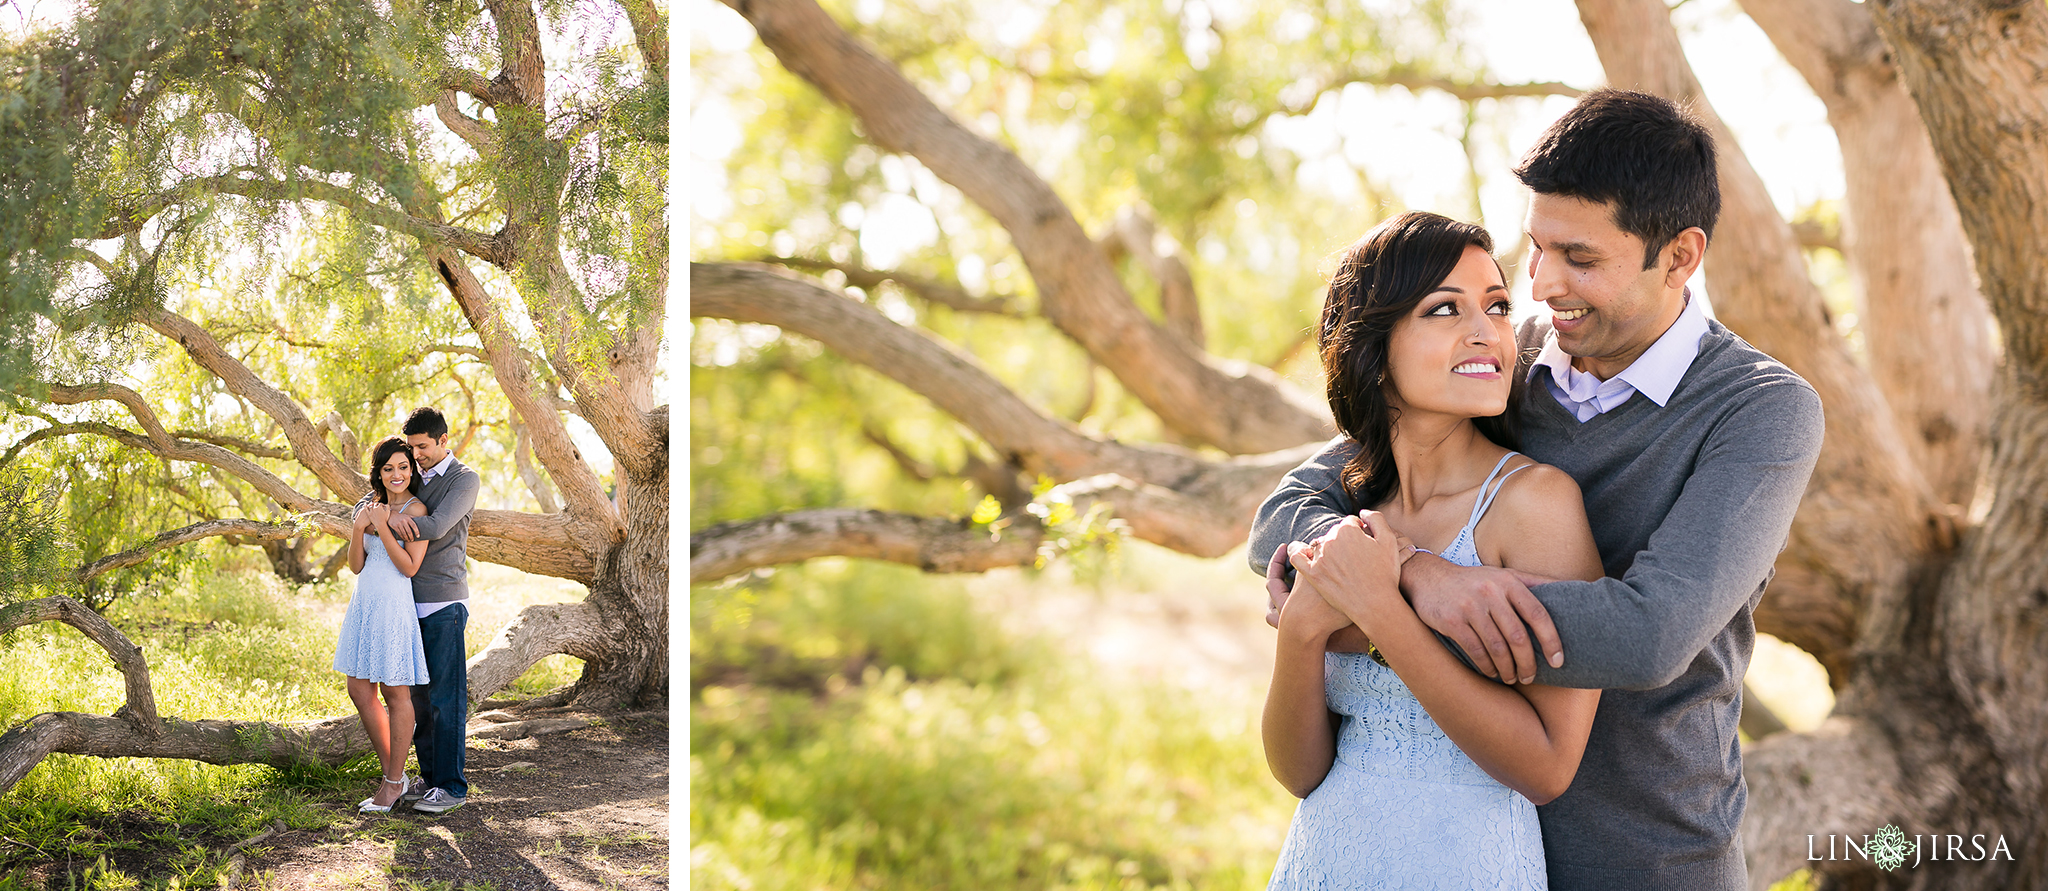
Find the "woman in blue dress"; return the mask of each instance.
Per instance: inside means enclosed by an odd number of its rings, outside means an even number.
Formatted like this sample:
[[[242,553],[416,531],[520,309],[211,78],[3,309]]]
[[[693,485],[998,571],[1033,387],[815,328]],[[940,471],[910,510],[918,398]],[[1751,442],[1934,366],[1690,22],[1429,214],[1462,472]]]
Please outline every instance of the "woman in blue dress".
[[[1548,886],[1535,806],[1559,796],[1577,772],[1600,692],[1533,685],[1502,685],[1467,669],[1414,614],[1399,592],[1400,564],[1419,547],[1460,565],[1497,565],[1555,578],[1596,579],[1602,571],[1577,485],[1563,472],[1513,452],[1516,352],[1505,283],[1484,228],[1414,211],[1379,225],[1348,250],[1330,285],[1318,338],[1337,427],[1362,446],[1341,477],[1353,504],[1372,506],[1307,546],[1296,543],[1275,554],[1274,569],[1289,560],[1299,574],[1280,612],[1275,668],[1262,723],[1268,764],[1284,786],[1301,798],[1269,888],[1540,889]]]
[[[411,578],[418,570],[428,542],[399,543],[388,526],[391,516],[423,516],[428,512],[416,496],[419,486],[418,469],[405,439],[391,436],[377,445],[371,457],[372,498],[359,506],[350,536],[349,563],[359,578],[341,626],[334,668],[347,676],[347,688],[382,767],[382,783],[373,795],[359,804],[360,812],[387,813],[407,788],[405,770],[416,722],[409,687],[428,683],[426,662],[412,594]]]

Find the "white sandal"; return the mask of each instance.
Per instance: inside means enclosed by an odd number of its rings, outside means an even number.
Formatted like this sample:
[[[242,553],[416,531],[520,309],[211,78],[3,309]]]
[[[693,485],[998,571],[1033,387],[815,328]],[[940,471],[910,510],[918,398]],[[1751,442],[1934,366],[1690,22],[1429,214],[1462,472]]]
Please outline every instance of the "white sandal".
[[[397,802],[392,805],[380,805],[374,802],[374,796],[363,801],[358,805],[358,813],[389,813]],[[380,778],[382,783],[397,785],[403,790],[409,786],[409,780],[402,774],[400,780],[393,780],[386,778]]]

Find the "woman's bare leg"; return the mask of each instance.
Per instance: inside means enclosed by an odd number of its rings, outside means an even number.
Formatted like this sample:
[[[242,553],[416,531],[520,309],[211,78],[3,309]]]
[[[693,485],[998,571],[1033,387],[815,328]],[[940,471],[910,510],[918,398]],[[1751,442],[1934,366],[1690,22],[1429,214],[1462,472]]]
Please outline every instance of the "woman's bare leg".
[[[348,676],[346,689],[359,715],[366,733],[381,763],[388,760],[390,732],[388,715],[377,699],[377,684],[369,680]]]
[[[385,778],[403,777],[414,731],[415,719],[410,690],[407,686],[381,685],[384,702],[387,704],[386,721],[388,733],[380,758]],[[382,783],[373,799],[380,805],[392,804],[405,791],[403,787],[389,783]]]

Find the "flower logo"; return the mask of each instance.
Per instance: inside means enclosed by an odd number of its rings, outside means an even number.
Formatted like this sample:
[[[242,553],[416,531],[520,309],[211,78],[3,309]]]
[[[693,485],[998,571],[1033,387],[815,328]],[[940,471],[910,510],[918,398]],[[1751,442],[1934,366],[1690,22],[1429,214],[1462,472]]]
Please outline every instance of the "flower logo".
[[[1904,863],[1907,854],[1913,850],[1901,829],[1894,824],[1888,824],[1875,834],[1869,845],[1868,854],[1872,862],[1877,866],[1887,871],[1895,869]]]

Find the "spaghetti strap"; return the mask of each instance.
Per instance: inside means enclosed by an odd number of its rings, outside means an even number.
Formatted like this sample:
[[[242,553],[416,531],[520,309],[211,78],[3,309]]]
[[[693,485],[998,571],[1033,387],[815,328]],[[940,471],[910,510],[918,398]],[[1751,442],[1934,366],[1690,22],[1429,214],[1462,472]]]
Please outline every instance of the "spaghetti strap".
[[[1467,524],[1468,528],[1476,526],[1495,499],[1510,477],[1528,467],[1534,466],[1534,462],[1513,469],[1504,474],[1499,473],[1502,467],[1519,453],[1511,452],[1500,461],[1482,484],[1480,494],[1475,500],[1475,506]],[[1499,475],[1496,481],[1495,474]]]
[[[1524,464],[1504,474],[1500,471],[1518,452],[1511,452],[1502,458],[1482,482],[1468,521],[1451,543],[1440,555],[1446,560],[1464,566],[1477,566],[1482,564],[1476,550],[1475,527],[1494,501],[1509,477],[1535,463]]]

